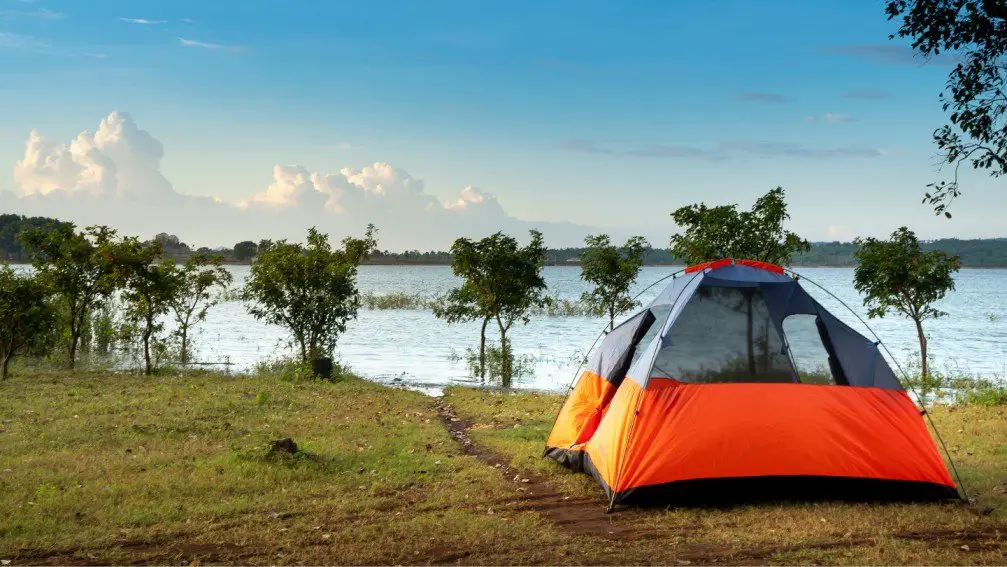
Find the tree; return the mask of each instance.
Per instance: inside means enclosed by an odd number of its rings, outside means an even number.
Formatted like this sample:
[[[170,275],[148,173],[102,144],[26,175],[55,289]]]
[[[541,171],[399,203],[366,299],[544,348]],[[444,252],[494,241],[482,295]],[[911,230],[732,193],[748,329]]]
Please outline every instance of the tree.
[[[796,234],[783,228],[783,223],[790,218],[787,209],[784,190],[779,186],[759,198],[750,211],[738,211],[736,205],[708,207],[703,203],[691,205],[677,209],[671,215],[678,226],[686,228],[684,234],[676,234],[671,237],[672,254],[690,264],[694,264],[724,258],[749,259],[782,265],[789,264],[794,254],[810,250],[810,244]]]
[[[5,263],[0,263],[0,379],[7,379],[10,361],[24,349],[41,338],[49,336],[48,332],[55,323],[55,315],[50,302],[51,289],[40,276],[17,273]]]
[[[169,301],[169,307],[177,326],[175,332],[180,340],[180,358],[184,365],[190,361],[189,344],[189,330],[197,323],[204,320],[209,309],[221,301],[221,296],[213,294],[215,289],[225,290],[233,280],[231,273],[222,266],[223,259],[222,255],[212,255],[201,252],[197,252],[188,258],[183,266],[176,267],[178,291]]]
[[[860,248],[855,254],[859,263],[855,269],[854,286],[864,297],[864,302],[870,318],[879,318],[891,312],[900,314],[912,320],[915,324],[920,345],[921,371],[924,389],[929,385],[927,354],[927,340],[923,327],[923,321],[947,315],[932,305],[938,301],[950,290],[955,288],[953,274],[959,270],[958,258],[939,251],[923,251],[915,234],[906,227],[900,227],[887,241],[871,238],[854,240]]]
[[[631,237],[621,249],[611,244],[609,235],[588,236],[585,240],[587,248],[580,256],[582,271],[582,279],[594,284],[594,288],[582,295],[582,299],[592,311],[599,315],[608,315],[611,331],[616,316],[632,308],[633,304],[629,291],[643,264],[644,256],[649,245],[642,236]]]
[[[933,205],[936,213],[951,216],[947,209],[951,201],[959,195],[958,170],[963,163],[970,163],[977,169],[987,170],[992,177],[999,177],[1007,172],[1007,95],[1005,91],[1007,39],[1007,4],[1001,0],[889,0],[885,9],[889,20],[902,18],[896,36],[911,39],[913,49],[926,57],[938,56],[943,52],[955,52],[957,63],[949,75],[945,90],[939,97],[945,112],[949,112],[949,123],[936,129],[933,136],[944,162],[954,167],[952,179],[930,184],[923,202]]]
[[[329,244],[327,235],[311,227],[305,246],[281,240],[272,243],[254,260],[242,294],[253,316],[268,323],[286,327],[290,332],[304,362],[328,355],[334,350],[337,339],[345,331],[347,322],[356,317],[360,302],[356,284],[357,266],[376,248],[376,231],[373,225],[368,225],[364,238],[347,238],[342,241],[342,249],[335,249]]]
[[[152,364],[150,351],[151,342],[163,329],[163,322],[159,320],[162,315],[166,314],[182,289],[178,269],[172,261],[158,261],[163,253],[160,242],[142,243],[133,236],[124,240],[119,250],[116,265],[120,275],[125,283],[122,296],[125,302],[127,319],[138,325],[141,341],[143,346],[144,370],[146,375],[152,374]]]
[[[115,258],[120,241],[116,237],[116,231],[105,226],[92,226],[79,233],[71,222],[47,227],[37,227],[23,232],[21,238],[30,252],[33,265],[40,275],[64,301],[67,308],[70,335],[68,345],[69,367],[73,369],[76,359],[77,347],[91,311],[97,304],[111,296],[122,283],[115,265]]]
[[[500,337],[500,347],[502,354],[501,377],[505,386],[509,385],[512,372],[512,357],[507,333],[516,321],[528,322],[528,312],[532,307],[546,305],[549,299],[545,297],[546,284],[540,273],[545,260],[545,250],[540,232],[531,230],[531,240],[527,246],[520,247],[514,238],[499,232],[478,241],[462,238],[457,239],[452,246],[452,271],[464,279],[463,285],[448,292],[443,303],[434,310],[435,315],[451,323],[472,320],[481,320],[479,360],[480,377],[485,377],[486,363],[486,329],[491,319],[496,321]]]
[[[250,260],[258,253],[261,253],[257,244],[251,241],[242,241],[234,245],[234,256],[236,260],[242,262]]]

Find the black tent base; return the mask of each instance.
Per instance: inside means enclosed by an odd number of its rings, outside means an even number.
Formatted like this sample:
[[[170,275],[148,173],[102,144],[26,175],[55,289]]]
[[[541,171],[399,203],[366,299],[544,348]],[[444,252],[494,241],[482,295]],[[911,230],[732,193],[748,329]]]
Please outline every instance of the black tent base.
[[[931,502],[959,500],[958,491],[953,487],[934,483],[864,478],[813,476],[768,476],[764,477],[749,477],[687,480],[626,490],[616,495],[614,503],[643,506],[730,506],[759,503],[790,501],[904,502]]]
[[[644,507],[727,507],[759,503],[843,501],[850,502],[934,502],[963,501],[955,487],[936,483],[866,478],[823,476],[771,476],[694,479],[628,489],[614,495],[593,465],[589,456],[584,454],[583,469],[599,482],[612,505],[622,504]]]

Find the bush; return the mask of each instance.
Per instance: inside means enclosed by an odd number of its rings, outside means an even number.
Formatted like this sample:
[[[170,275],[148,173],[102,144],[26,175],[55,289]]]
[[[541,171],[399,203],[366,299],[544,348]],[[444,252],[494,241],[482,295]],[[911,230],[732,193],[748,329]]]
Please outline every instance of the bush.
[[[255,367],[255,375],[262,377],[274,377],[286,382],[296,382],[320,380],[326,380],[326,378],[315,377],[311,362],[304,362],[290,358],[278,358],[258,362]],[[340,382],[352,377],[349,367],[337,360],[333,360],[332,372],[326,381]]]

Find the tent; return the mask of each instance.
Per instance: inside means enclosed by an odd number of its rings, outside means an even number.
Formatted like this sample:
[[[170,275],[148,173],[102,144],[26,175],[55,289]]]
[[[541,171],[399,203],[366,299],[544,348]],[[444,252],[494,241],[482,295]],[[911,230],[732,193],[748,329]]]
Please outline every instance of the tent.
[[[697,504],[789,499],[938,500],[959,498],[957,490],[918,409],[879,351],[879,347],[831,314],[779,266],[754,261],[726,259],[688,267],[646,307],[609,332],[570,391],[547,441],[546,454],[569,468],[592,475],[602,487],[612,506],[619,504]]]

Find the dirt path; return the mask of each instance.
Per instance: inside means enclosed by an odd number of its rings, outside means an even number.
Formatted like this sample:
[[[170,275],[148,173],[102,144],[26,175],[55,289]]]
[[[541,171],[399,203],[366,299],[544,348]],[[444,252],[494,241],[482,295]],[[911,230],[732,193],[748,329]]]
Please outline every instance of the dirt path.
[[[511,468],[506,458],[473,442],[469,435],[472,423],[458,417],[449,403],[439,398],[435,407],[444,426],[466,453],[499,470],[504,477],[517,485],[517,495],[501,498],[500,502],[513,510],[537,512],[558,527],[576,535],[618,539],[623,541],[667,537],[669,533],[658,534],[632,525],[633,515],[605,513],[606,503],[600,498],[567,497],[539,475]],[[698,543],[681,546],[678,555],[679,563],[684,565],[718,563],[724,565],[762,563],[770,560],[775,554],[802,551],[851,548],[878,544],[875,538],[850,537],[809,542],[798,545],[767,545],[744,548],[728,545],[717,545]],[[924,541],[972,551],[991,548],[1002,552],[1007,546],[1007,532],[997,526],[977,527],[973,529],[957,530],[916,531],[888,534],[887,538]]]
[[[450,434],[459,444],[464,452],[497,469],[506,479],[515,483],[516,495],[499,499],[501,503],[516,511],[533,511],[541,514],[555,525],[573,534],[607,538],[639,539],[646,536],[628,525],[624,516],[605,513],[606,504],[601,498],[587,498],[564,495],[543,478],[527,471],[519,471],[510,466],[506,458],[474,443],[468,433],[473,424],[458,417],[449,403],[439,398],[436,402],[436,408],[442,422]]]

